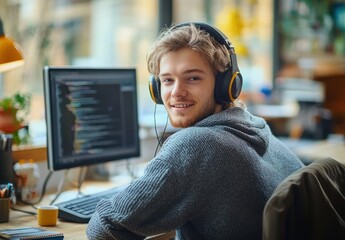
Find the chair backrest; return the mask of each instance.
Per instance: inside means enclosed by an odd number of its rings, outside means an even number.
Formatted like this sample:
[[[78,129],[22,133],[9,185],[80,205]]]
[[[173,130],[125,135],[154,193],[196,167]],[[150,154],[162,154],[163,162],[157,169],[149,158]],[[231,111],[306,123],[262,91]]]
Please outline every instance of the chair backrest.
[[[292,174],[281,183],[266,204],[263,215],[263,240],[297,240],[301,239],[306,240],[311,239],[315,240],[320,239],[345,239],[345,165],[331,158],[327,158],[315,161]]]

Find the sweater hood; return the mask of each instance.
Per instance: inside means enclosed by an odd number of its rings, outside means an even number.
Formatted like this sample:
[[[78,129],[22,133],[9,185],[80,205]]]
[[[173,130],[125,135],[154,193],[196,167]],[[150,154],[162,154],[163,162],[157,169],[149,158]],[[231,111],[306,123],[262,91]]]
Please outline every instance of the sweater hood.
[[[259,117],[254,116],[246,110],[238,107],[233,107],[220,112],[210,116],[206,118],[194,125],[196,127],[213,127],[217,128],[221,127],[223,131],[226,131],[245,141],[250,143],[261,156],[265,152],[268,146],[269,142],[269,138],[271,134],[271,131],[265,120]]]

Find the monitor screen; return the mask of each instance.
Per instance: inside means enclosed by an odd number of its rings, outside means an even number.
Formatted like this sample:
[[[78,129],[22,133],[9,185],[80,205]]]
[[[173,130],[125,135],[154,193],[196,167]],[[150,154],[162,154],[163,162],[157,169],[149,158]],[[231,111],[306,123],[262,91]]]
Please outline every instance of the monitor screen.
[[[52,170],[58,170],[135,157],[140,155],[140,148],[137,104],[136,69],[96,68],[62,67],[54,67],[46,66],[43,71],[44,85],[44,96],[46,116],[47,136],[48,168]]]

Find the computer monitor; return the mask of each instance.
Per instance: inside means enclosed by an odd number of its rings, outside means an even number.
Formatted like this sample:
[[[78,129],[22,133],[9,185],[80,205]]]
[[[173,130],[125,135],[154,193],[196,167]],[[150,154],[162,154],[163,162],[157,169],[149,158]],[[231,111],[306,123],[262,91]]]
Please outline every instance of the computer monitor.
[[[85,68],[69,66],[65,67],[57,67],[45,66],[43,71],[44,85],[44,98],[46,115],[47,137],[48,167],[52,171],[123,159],[140,156],[140,148],[137,103],[136,74],[135,69],[99,68]]]

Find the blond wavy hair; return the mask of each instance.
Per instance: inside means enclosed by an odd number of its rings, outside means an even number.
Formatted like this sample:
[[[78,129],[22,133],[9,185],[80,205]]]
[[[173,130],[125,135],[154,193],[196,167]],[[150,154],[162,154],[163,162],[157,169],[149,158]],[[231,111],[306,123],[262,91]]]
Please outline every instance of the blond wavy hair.
[[[147,65],[149,73],[157,77],[160,71],[160,61],[163,56],[168,53],[172,51],[176,51],[185,48],[189,48],[199,52],[207,59],[211,66],[215,74],[219,72],[225,71],[227,67],[230,63],[229,52],[224,45],[219,44],[210,34],[198,28],[192,23],[189,25],[179,27],[173,26],[169,29],[165,29],[159,36],[153,45],[149,52],[147,56]]]

